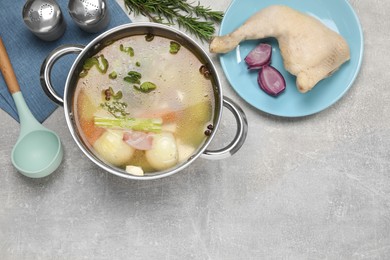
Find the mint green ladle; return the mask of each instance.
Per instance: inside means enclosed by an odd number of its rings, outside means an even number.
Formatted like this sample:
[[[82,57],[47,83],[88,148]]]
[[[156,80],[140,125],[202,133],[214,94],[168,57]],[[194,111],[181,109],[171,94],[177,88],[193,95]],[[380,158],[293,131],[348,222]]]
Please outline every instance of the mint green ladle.
[[[20,132],[18,140],[13,148],[11,157],[13,165],[19,172],[28,177],[35,178],[45,177],[55,171],[61,163],[63,156],[63,151],[61,142],[57,134],[41,125],[35,118],[29,109],[24,99],[22,94],[10,61],[4,45],[0,36],[0,68],[6,83],[16,105],[20,121]]]

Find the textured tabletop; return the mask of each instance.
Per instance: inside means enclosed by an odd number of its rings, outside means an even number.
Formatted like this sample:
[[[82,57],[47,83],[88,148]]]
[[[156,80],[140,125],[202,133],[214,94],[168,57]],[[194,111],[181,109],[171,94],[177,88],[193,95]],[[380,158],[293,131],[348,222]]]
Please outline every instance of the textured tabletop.
[[[222,78],[224,94],[237,102],[247,114],[249,125],[247,140],[238,153],[228,159],[213,161],[200,158],[184,170],[167,178],[148,181],[133,181],[117,177],[102,170],[84,156],[73,140],[67,127],[62,107],[58,109],[43,124],[59,134],[64,146],[64,161],[55,173],[43,179],[29,179],[16,172],[11,163],[10,154],[19,132],[19,125],[4,112],[0,110],[0,259],[237,259],[390,259],[390,83],[389,20],[390,1],[372,1],[350,0],[363,28],[365,49],[361,70],[353,86],[341,100],[327,109],[315,115],[294,119],[279,118],[260,112],[241,99],[229,85],[221,68],[217,55],[212,55]],[[212,144],[215,149],[224,145],[235,135],[234,117],[225,109],[218,134]],[[202,4],[224,11],[229,6],[230,0],[212,1],[202,0]],[[146,19],[131,16],[133,22]]]

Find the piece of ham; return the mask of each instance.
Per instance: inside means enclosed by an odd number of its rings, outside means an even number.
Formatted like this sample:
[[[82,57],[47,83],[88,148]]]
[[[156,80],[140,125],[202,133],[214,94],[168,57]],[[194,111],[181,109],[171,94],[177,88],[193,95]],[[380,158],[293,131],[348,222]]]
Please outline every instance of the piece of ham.
[[[129,145],[135,149],[140,150],[150,150],[152,147],[154,134],[153,133],[149,133],[138,131],[125,131],[123,135],[123,141],[124,141]]]

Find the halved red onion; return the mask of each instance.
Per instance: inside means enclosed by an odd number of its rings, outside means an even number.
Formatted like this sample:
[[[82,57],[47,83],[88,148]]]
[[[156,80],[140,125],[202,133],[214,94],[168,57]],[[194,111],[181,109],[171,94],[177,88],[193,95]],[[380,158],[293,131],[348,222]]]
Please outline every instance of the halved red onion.
[[[258,75],[258,83],[261,89],[265,91],[268,94],[273,96],[277,96],[278,95],[285,90],[286,86],[286,83],[284,78],[280,72],[276,69],[269,65],[265,65],[267,66],[263,66]]]
[[[257,46],[247,55],[245,59],[244,59],[248,66],[248,69],[259,69],[264,66],[270,63],[271,59],[272,51],[272,46],[268,44],[262,43]]]

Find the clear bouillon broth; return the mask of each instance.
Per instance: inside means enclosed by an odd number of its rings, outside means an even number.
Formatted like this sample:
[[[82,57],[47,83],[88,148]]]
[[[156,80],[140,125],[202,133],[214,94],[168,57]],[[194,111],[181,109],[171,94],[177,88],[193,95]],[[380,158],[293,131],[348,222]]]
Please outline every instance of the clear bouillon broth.
[[[131,174],[140,175],[168,169],[174,167],[178,164],[187,160],[203,144],[213,128],[212,121],[215,103],[213,88],[208,70],[192,52],[176,42],[164,37],[149,35],[135,35],[118,40],[105,47],[96,54],[85,61],[77,83],[76,91],[74,96],[73,109],[78,129],[84,141],[99,158],[109,164],[122,168]]]

